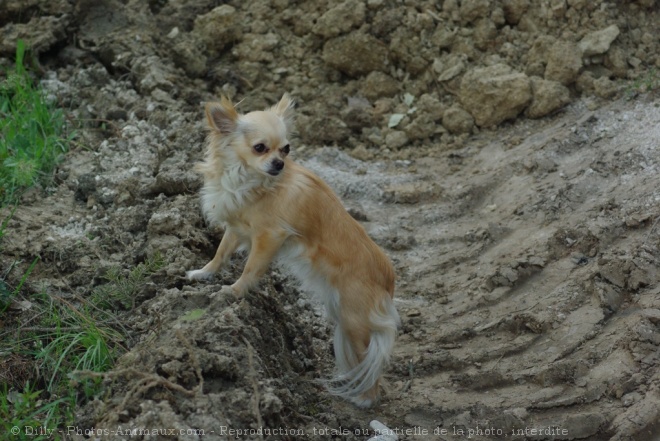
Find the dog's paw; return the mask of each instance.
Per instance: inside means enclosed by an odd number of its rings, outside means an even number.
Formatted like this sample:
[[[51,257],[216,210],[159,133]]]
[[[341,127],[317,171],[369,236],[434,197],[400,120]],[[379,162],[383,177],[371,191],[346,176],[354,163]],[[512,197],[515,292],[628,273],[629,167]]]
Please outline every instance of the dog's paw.
[[[214,275],[213,273],[199,269],[201,270],[195,270],[187,271],[186,274],[186,278],[189,280],[203,280],[207,281],[212,279]]]
[[[239,295],[238,294],[231,285],[223,285],[218,293],[221,294],[230,294],[235,296]]]
[[[239,293],[230,285],[223,285],[220,290],[216,292],[211,294],[210,298],[221,297],[227,299],[236,298],[240,297]]]

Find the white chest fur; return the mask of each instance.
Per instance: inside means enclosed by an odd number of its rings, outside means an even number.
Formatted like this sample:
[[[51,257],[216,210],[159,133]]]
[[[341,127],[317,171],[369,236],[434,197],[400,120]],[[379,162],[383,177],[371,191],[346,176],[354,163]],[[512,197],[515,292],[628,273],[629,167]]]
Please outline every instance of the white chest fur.
[[[235,164],[225,168],[223,174],[218,177],[206,181],[202,189],[201,194],[202,210],[208,222],[212,224],[217,224],[224,225],[231,215],[250,203],[255,193],[255,188],[268,186],[269,182],[268,178],[256,173],[249,171],[246,167],[241,164]]]

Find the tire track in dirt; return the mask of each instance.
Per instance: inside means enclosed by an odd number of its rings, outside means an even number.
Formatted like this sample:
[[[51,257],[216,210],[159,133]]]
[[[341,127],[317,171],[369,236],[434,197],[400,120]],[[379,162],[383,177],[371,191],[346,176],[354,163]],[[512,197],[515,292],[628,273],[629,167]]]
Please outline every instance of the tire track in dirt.
[[[659,236],[651,222],[660,214],[660,195],[652,181],[660,160],[657,148],[657,129],[648,131],[660,114],[650,103],[624,103],[621,114],[607,108],[593,113],[575,105],[551,127],[531,135],[516,145],[509,144],[518,131],[534,131],[534,127],[513,127],[502,140],[468,148],[439,159],[421,160],[402,169],[367,170],[370,185],[380,180],[403,201],[414,200],[412,205],[357,198],[368,218],[370,231],[386,248],[389,243],[378,233],[413,236],[407,249],[388,246],[400,275],[398,305],[403,317],[403,329],[395,353],[391,376],[394,390],[381,409],[375,411],[389,427],[423,427],[429,430],[486,427],[500,428],[512,439],[635,439],[653,428],[657,409],[652,398],[657,395],[658,320],[645,318],[660,306],[652,287],[656,284]],[[527,427],[553,427],[565,430],[564,435],[526,438],[514,431]],[[331,168],[317,171],[332,183],[336,177]],[[634,427],[621,421],[624,414],[636,415]],[[401,196],[413,186],[417,195]],[[499,439],[487,436],[476,436],[472,439]],[[460,156],[460,166],[451,163]]]

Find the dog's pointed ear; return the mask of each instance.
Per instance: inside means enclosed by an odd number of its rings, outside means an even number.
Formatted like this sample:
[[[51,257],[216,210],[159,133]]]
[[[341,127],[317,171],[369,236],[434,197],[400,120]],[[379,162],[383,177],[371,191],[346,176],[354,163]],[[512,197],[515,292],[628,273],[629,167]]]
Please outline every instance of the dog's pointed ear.
[[[295,102],[287,92],[282,97],[278,104],[273,107],[272,110],[283,119],[288,131],[292,131],[294,124],[294,110]]]
[[[205,107],[207,120],[210,130],[223,134],[228,134],[235,131],[239,115],[231,101],[227,98],[223,96],[220,102],[213,102],[207,103]]]

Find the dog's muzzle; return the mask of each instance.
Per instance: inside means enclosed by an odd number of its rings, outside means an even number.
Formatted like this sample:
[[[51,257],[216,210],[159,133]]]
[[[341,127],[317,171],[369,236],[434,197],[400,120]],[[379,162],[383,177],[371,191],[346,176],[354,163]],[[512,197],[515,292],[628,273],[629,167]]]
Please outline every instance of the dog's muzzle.
[[[284,167],[284,161],[283,161],[279,159],[276,159],[272,161],[269,169],[268,172],[271,175],[276,176],[281,172]]]

